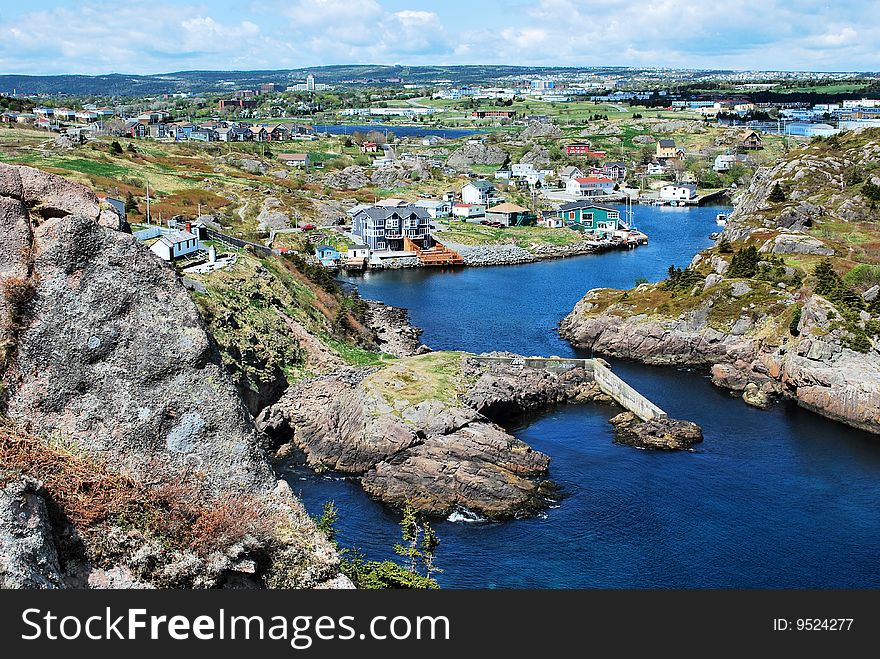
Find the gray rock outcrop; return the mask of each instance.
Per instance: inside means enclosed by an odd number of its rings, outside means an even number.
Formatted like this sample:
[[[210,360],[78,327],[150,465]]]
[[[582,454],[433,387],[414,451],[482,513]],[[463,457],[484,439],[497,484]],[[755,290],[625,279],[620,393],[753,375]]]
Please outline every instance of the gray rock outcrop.
[[[563,132],[555,123],[547,122],[531,121],[520,136],[523,140],[546,139],[557,139],[563,137]]]
[[[257,431],[220,360],[217,349],[174,269],[160,260],[130,234],[119,231],[94,194],[84,186],[26,167],[0,165],[0,283],[6,292],[0,310],[0,343],[3,347],[2,376],[6,417],[39,436],[63,437],[66,444],[91,461],[143,484],[184,483],[207,498],[224,493],[242,493],[258,497],[267,514],[275,515],[298,534],[260,552],[284,554],[297,567],[298,585],[307,586],[337,576],[337,557],[295,498],[280,492]],[[205,563],[190,572],[223,576]]]
[[[509,155],[501,148],[493,145],[481,144],[466,144],[452,154],[447,160],[447,165],[459,170],[465,170],[474,164],[483,165],[499,165],[505,162]]]

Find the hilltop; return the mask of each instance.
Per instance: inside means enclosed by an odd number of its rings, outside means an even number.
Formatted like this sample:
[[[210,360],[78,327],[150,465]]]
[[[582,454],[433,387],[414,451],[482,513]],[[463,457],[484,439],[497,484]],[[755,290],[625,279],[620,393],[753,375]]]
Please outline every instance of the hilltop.
[[[686,364],[710,367],[715,383],[742,392],[746,402],[765,407],[776,397],[787,397],[821,414],[873,432],[880,432],[880,307],[877,302],[880,279],[880,226],[877,205],[880,193],[880,130],[873,129],[819,139],[789,153],[774,166],[760,169],[740,198],[719,240],[685,267],[671,267],[667,281],[641,285],[628,291],[605,289],[590,290],[561,325],[560,332],[578,346],[606,354],[658,364]]]

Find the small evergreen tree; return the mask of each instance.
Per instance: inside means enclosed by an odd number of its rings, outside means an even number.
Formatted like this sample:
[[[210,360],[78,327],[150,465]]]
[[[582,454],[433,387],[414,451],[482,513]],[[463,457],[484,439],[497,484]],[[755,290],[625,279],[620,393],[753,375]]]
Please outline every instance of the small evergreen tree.
[[[139,211],[137,203],[134,197],[130,191],[126,195],[125,205],[124,207],[126,213],[138,213]]]
[[[759,254],[755,245],[740,249],[736,252],[732,258],[730,267],[727,274],[731,278],[751,278],[755,276],[759,260]]]
[[[772,203],[781,203],[787,200],[784,192],[779,183],[777,182],[768,197],[768,201]]]
[[[115,155],[119,155],[123,154],[123,149],[121,145],[118,141],[114,140],[110,146],[110,152]]]

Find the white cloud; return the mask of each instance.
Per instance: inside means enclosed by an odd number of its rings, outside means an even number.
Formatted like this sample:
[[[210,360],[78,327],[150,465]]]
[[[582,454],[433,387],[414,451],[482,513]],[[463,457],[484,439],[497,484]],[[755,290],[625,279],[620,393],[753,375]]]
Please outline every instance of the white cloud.
[[[282,68],[341,63],[429,64],[433,63],[670,66],[713,68],[768,68],[852,70],[880,70],[880,3],[857,0],[798,0],[727,0],[722,4],[699,0],[621,0],[598,2],[591,0],[499,0],[477,4],[464,0],[395,2],[393,11],[386,0],[253,0],[249,8],[230,0],[192,0],[190,5],[168,0],[146,6],[127,0],[89,4],[84,0],[74,8],[52,7],[53,0],[44,0],[43,9],[0,21],[0,71],[32,73],[164,72],[183,69]]]

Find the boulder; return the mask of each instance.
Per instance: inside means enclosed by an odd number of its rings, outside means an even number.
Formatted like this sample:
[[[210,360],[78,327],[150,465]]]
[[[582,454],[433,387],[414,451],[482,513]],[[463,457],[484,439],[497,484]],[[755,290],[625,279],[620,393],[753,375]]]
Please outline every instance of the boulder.
[[[472,165],[476,164],[483,165],[499,165],[503,163],[507,160],[508,156],[507,152],[497,146],[484,144],[466,144],[451,155],[447,160],[447,165],[459,170],[466,170]]]
[[[772,240],[764,244],[759,250],[761,252],[769,252],[775,254],[811,254],[829,256],[834,254],[834,250],[826,246],[821,240],[805,234],[789,233],[781,233]]]
[[[702,441],[703,437],[700,427],[692,422],[673,419],[656,419],[648,421],[644,421],[631,412],[624,412],[608,420],[614,426],[615,442],[641,448],[664,450],[685,450]]]

